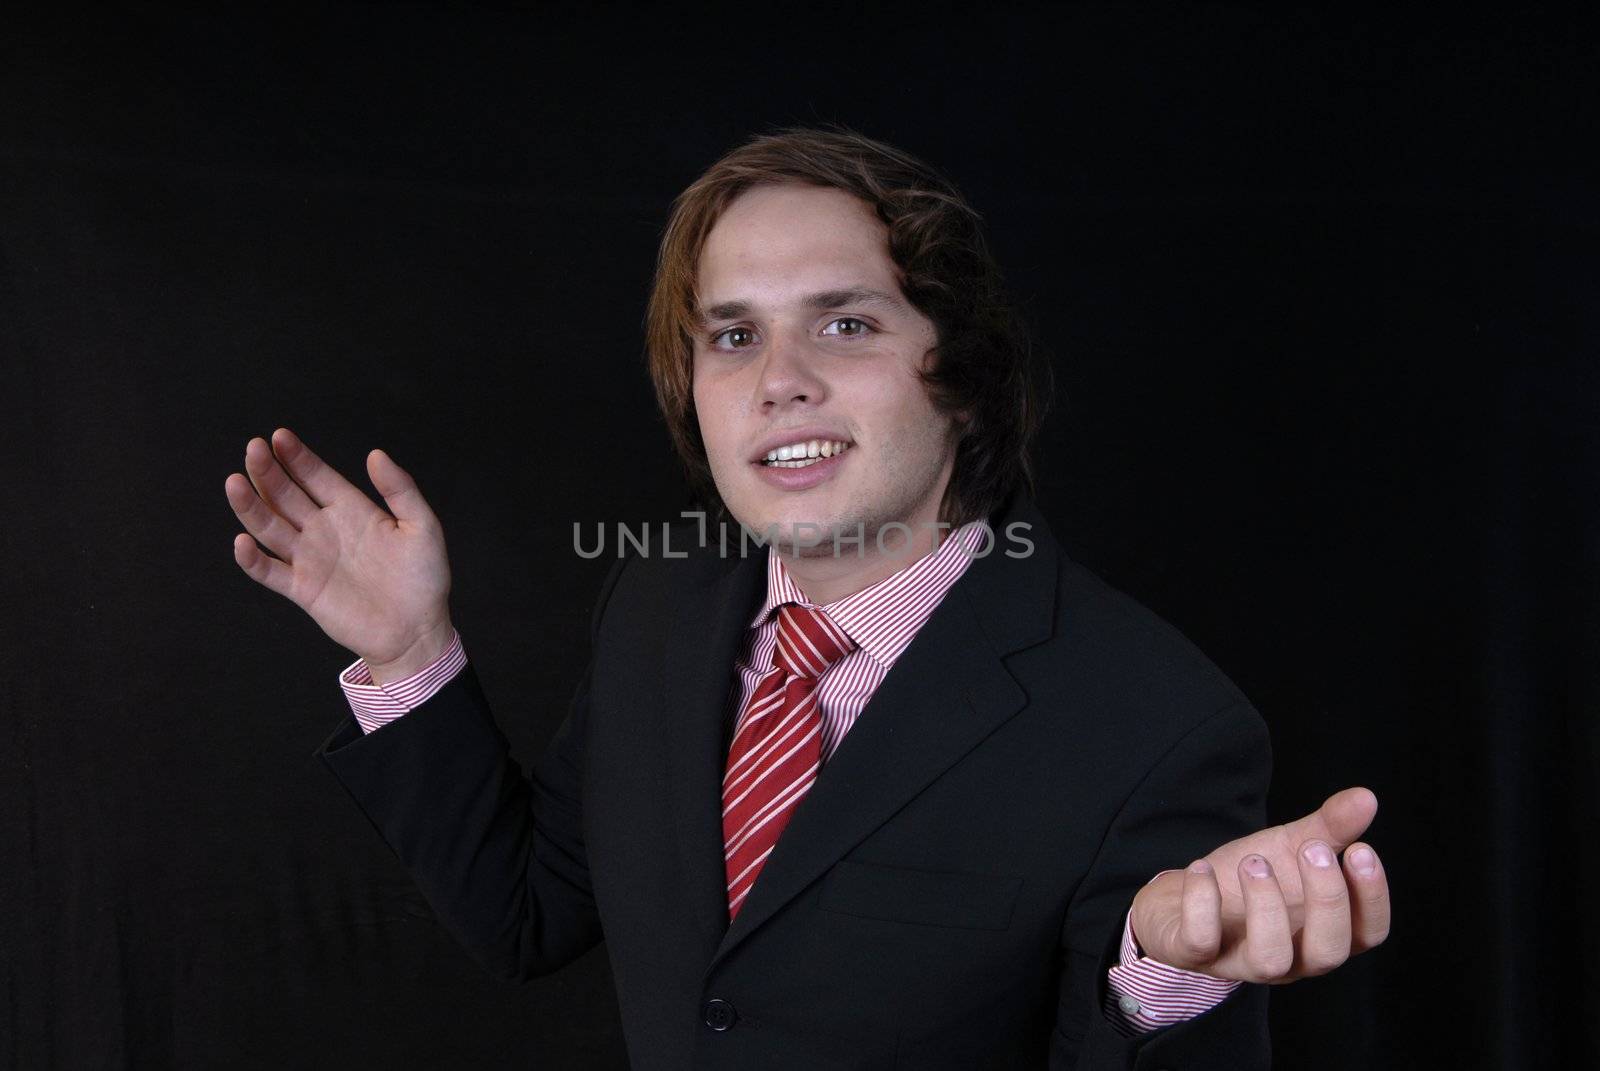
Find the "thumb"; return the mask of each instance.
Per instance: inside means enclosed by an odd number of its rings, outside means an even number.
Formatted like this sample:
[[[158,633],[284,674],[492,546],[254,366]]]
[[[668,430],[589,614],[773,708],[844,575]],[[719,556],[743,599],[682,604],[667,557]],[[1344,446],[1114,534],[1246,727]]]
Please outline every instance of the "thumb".
[[[384,450],[375,448],[368,455],[367,462],[368,472],[374,486],[382,496],[397,520],[417,524],[437,524],[437,518],[426,502],[412,477],[404,470]]]
[[[1339,852],[1362,835],[1376,815],[1378,804],[1375,794],[1365,787],[1356,786],[1344,789],[1329,796],[1316,811],[1287,825],[1292,844],[1297,845],[1308,839],[1322,839],[1328,841],[1334,852]]]

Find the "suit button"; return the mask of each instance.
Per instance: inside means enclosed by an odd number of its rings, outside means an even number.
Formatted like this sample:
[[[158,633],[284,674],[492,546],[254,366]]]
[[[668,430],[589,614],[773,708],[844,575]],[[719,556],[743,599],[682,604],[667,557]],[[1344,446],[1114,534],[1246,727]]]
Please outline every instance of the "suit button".
[[[737,1014],[734,1007],[729,1001],[714,998],[707,1001],[703,1008],[704,1022],[712,1029],[720,1032],[731,1028],[737,1020]]]

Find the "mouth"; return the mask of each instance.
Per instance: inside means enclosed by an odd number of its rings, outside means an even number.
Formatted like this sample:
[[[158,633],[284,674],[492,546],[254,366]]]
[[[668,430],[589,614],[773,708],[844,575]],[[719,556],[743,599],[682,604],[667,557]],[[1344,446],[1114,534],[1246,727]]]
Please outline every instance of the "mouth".
[[[787,468],[794,469],[810,467],[843,453],[855,445],[851,440],[810,439],[796,442],[771,449],[756,463],[769,468]]]

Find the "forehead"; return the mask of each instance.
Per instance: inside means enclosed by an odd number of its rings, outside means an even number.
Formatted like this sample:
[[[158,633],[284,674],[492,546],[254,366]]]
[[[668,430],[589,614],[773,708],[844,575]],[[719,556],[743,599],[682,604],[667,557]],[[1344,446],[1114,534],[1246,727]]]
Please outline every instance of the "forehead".
[[[781,301],[784,295],[801,294],[847,282],[853,285],[871,283],[895,293],[897,269],[887,250],[888,229],[866,202],[842,190],[794,184],[754,187],[730,202],[707,237],[697,267],[697,288],[704,304],[735,299]]]

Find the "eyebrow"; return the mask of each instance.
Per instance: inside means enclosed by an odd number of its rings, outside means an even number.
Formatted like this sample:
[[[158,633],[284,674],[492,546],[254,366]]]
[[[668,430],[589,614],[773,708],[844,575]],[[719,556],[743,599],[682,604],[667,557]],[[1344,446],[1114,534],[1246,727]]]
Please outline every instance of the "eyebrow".
[[[890,311],[903,312],[908,308],[904,301],[884,291],[863,287],[852,287],[815,292],[801,299],[801,306],[819,311],[846,306],[876,306]],[[705,324],[725,320],[744,318],[751,314],[752,306],[749,301],[735,300],[711,305],[700,312],[700,323]]]

